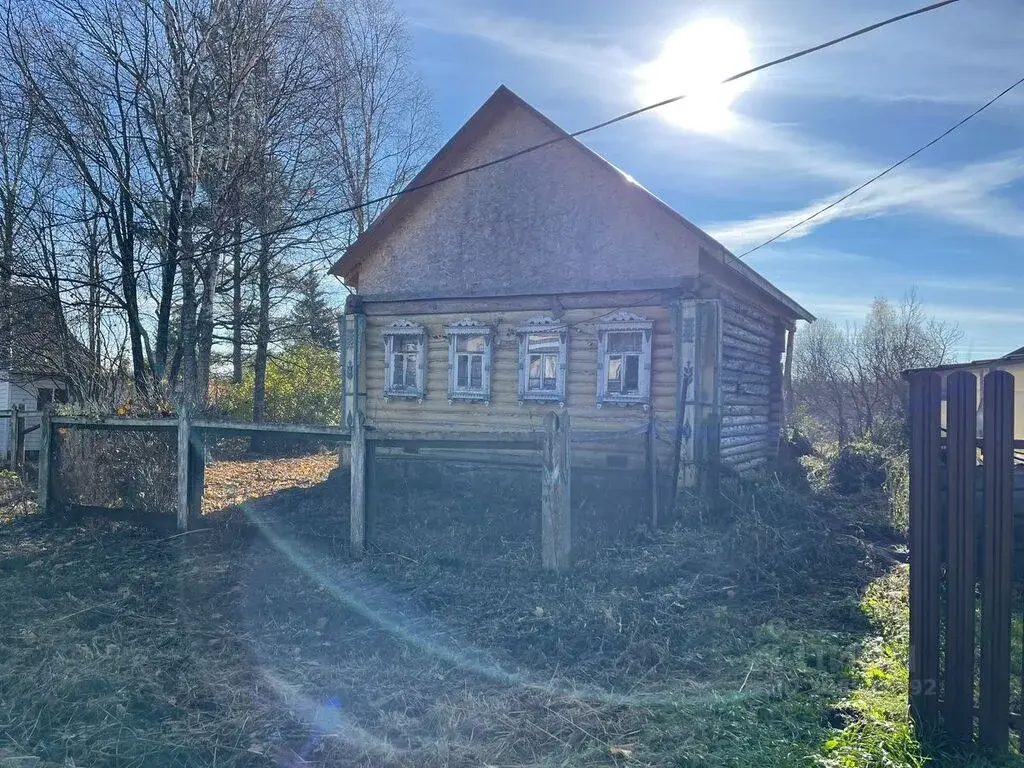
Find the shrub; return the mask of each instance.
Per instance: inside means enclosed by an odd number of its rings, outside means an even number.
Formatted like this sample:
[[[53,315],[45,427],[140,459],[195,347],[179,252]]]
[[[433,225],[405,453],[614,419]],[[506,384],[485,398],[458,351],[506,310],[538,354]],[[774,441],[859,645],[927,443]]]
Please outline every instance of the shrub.
[[[834,444],[825,446],[818,454],[805,457],[804,463],[808,470],[808,477],[813,487],[820,492],[829,492],[844,496],[853,496],[866,492],[879,492],[886,487],[889,457],[884,448],[867,438],[839,447]]]
[[[275,422],[317,424],[337,424],[340,418],[340,396],[341,388],[337,357],[334,352],[312,345],[301,345],[287,350],[268,362],[266,378],[266,416],[268,421]],[[255,377],[253,369],[249,368],[245,373],[242,383],[230,387],[215,405],[233,420],[248,421],[252,419]]]
[[[909,453],[904,450],[890,457],[886,463],[886,482],[885,487],[888,500],[890,517],[894,528],[904,534],[908,534],[909,528]]]

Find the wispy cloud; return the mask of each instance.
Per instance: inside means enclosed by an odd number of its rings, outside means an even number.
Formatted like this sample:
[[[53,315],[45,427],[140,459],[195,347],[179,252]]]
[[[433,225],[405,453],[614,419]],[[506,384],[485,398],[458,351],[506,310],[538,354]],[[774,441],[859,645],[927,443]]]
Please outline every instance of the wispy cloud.
[[[474,6],[451,3],[444,4],[431,2],[414,8],[410,19],[413,24],[441,34],[466,37],[494,45],[509,54],[525,59],[557,65],[573,86],[583,83],[601,83],[606,94],[610,85],[623,84],[640,62],[624,50],[611,35],[582,35],[577,28],[563,28],[512,15],[483,11]],[[589,94],[596,97],[601,91],[593,88]]]
[[[944,172],[936,169],[898,170],[851,198],[821,214],[786,235],[784,239],[793,239],[807,235],[815,229],[833,221],[850,218],[862,219],[911,212],[921,213],[951,221],[988,233],[1010,237],[1024,237],[1024,209],[991,193],[1024,179],[1024,155],[1017,154],[995,160],[975,163],[954,171]],[[708,227],[710,234],[737,251],[756,245],[801,222],[824,208],[847,191],[843,190],[796,209],[759,216],[745,220],[713,224]]]

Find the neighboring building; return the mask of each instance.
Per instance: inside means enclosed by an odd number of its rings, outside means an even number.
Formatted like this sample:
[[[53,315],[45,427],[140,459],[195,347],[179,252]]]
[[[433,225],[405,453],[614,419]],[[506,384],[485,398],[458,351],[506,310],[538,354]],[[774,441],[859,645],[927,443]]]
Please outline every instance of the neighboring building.
[[[1014,439],[1024,439],[1024,346],[998,358],[952,364],[926,369],[915,369],[936,371],[942,379],[944,392],[946,380],[951,373],[958,371],[967,371],[975,374],[978,380],[977,398],[978,430],[980,436],[982,432],[983,392],[982,380],[987,373],[999,370],[1008,372],[1014,376]],[[942,425],[946,426],[945,407],[945,399],[942,403]]]
[[[537,151],[398,196],[330,270],[358,291],[347,307],[345,346],[355,347],[354,330],[366,324],[358,362],[359,404],[371,429],[472,433],[543,428],[545,412],[564,408],[571,416],[574,468],[644,468],[647,431],[654,425],[657,464],[663,478],[676,469],[687,482],[701,463],[716,461],[744,473],[767,467],[777,454],[783,409],[783,357],[797,320],[813,321],[811,314],[628,176],[573,138],[503,86],[467,122],[408,186],[412,188],[543,142],[553,142]]]
[[[16,408],[33,414],[53,402],[67,401],[68,383],[64,369],[67,359],[60,340],[68,338],[60,326],[59,314],[49,293],[35,287],[16,285],[11,289],[11,329],[9,335],[3,330],[4,323],[0,322],[0,341],[0,411]],[[11,441],[9,419],[0,419],[0,456],[8,455]],[[37,428],[25,435],[25,451],[30,452],[39,451],[40,435]],[[26,418],[25,427],[33,427],[39,424],[38,414]],[[76,346],[76,356],[81,357],[80,351]]]

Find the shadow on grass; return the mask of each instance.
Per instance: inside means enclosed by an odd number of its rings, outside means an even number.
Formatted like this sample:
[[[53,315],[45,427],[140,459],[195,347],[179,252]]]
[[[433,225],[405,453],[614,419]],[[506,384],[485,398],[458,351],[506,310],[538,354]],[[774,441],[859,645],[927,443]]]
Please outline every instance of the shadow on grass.
[[[381,504],[371,527],[371,555],[358,563],[346,559],[348,482],[342,473],[310,488],[283,490],[203,518],[204,532],[168,538],[122,523],[99,522],[59,527],[34,517],[0,527],[6,613],[0,676],[0,747],[53,762],[98,765],[301,765],[434,766],[539,764],[689,766],[806,765],[845,715],[834,706],[848,695],[850,662],[872,631],[859,606],[865,587],[893,564],[891,553],[865,534],[873,512],[862,506],[838,507],[781,482],[727,488],[721,504],[693,500],[680,526],[653,534],[637,526],[645,511],[634,495],[576,485],[578,558],[571,574],[558,576],[538,570],[539,490],[535,476],[483,472],[434,474],[429,480],[397,468],[381,476]]]

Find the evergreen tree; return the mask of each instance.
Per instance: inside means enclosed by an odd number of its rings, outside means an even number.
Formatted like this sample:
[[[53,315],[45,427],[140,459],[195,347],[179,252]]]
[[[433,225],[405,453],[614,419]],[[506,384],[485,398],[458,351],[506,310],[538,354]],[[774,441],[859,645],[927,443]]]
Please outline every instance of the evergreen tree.
[[[290,333],[290,340],[297,344],[311,343],[325,349],[336,350],[338,343],[338,334],[336,314],[337,310],[332,306],[323,287],[320,275],[317,270],[310,268],[294,282],[297,296],[287,323]]]

